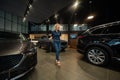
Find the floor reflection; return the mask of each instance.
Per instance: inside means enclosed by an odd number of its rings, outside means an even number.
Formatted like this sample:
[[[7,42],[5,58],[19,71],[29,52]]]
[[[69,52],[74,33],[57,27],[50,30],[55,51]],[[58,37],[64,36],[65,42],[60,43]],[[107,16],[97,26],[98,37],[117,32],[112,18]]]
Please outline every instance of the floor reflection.
[[[119,80],[120,78],[120,62],[115,61],[111,62],[111,64],[109,66],[105,67],[101,67],[93,65],[89,63],[84,59],[83,55],[79,53],[74,49],[68,49],[64,52],[61,52],[61,67],[56,66],[55,63],[55,56],[54,52],[48,53],[44,52],[46,51],[42,49],[38,49],[38,63],[35,69],[21,79],[19,80]]]
[[[119,80],[120,78],[120,62],[115,60],[111,62],[108,66],[103,67],[97,66],[94,65],[89,63],[83,58],[84,59],[80,59],[78,62],[78,63],[83,70],[87,73],[95,77],[96,79],[101,80]]]

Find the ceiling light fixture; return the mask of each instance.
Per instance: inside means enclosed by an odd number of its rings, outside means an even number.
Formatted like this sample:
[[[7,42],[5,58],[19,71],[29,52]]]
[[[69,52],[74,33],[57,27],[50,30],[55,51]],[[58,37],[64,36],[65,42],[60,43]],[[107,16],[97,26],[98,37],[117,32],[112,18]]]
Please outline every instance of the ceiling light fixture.
[[[54,18],[57,19],[58,18],[58,14],[55,14]]]
[[[96,15],[93,13],[92,8],[92,0],[89,1],[90,13],[88,14],[90,14],[87,18],[87,20],[92,20]]]
[[[29,14],[29,11],[27,11],[27,14]]]
[[[23,21],[24,23],[26,20],[26,18],[30,12],[30,9],[32,9],[32,6],[33,0],[29,0],[26,10],[24,14]]]
[[[24,17],[23,20],[24,23],[26,21],[26,17]]]
[[[78,26],[78,24],[74,24],[74,27]]]
[[[72,7],[75,9],[77,8],[80,2],[77,0],[76,0]]]
[[[29,6],[29,9],[33,8],[32,7],[31,3]]]
[[[51,21],[48,19],[47,18],[46,23],[49,23]]]
[[[86,18],[89,20],[90,20],[94,18],[94,15],[91,15]]]
[[[50,22],[49,18],[48,21],[49,22]]]

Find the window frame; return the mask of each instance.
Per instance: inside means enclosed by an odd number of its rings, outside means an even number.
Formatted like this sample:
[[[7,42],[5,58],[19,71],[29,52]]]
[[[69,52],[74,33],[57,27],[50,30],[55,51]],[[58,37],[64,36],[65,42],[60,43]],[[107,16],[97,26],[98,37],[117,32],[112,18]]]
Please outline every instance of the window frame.
[[[111,29],[109,28],[116,26],[120,26],[120,24],[117,25],[107,26],[105,30],[104,29],[104,34],[120,34],[120,32],[118,33],[107,33],[107,29]]]
[[[105,25],[104,27],[100,27],[96,28],[95,29],[90,31],[91,34],[95,35],[99,35],[103,34],[106,28]],[[93,31],[95,31],[99,29],[104,29],[99,33],[93,33]]]

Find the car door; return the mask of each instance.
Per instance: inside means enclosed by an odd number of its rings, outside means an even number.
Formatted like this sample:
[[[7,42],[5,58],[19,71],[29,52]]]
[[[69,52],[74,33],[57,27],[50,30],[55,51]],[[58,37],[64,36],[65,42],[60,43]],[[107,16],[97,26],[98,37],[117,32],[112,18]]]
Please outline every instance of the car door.
[[[119,24],[117,25],[113,25],[109,27],[107,27],[104,33],[105,35],[106,33],[106,37],[107,35],[110,39],[107,43],[111,46],[114,51],[115,51],[116,55],[120,57],[120,52],[119,54],[120,46],[120,25]]]
[[[107,40],[104,34],[103,35],[103,31],[104,31],[106,27],[102,27],[98,28],[94,30],[92,30],[90,34],[92,34],[88,37],[90,38],[86,40],[92,41],[89,43],[96,43],[94,44],[98,43],[96,44],[101,43],[104,41],[102,40]]]

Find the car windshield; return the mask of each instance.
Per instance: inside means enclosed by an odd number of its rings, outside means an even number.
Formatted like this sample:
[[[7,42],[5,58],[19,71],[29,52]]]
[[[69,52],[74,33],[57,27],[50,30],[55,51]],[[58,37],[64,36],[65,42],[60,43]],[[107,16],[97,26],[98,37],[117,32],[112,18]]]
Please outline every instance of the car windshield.
[[[46,36],[42,36],[41,39],[48,39],[48,37]]]

